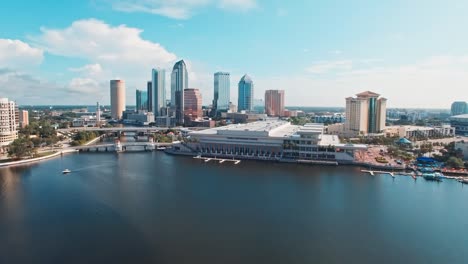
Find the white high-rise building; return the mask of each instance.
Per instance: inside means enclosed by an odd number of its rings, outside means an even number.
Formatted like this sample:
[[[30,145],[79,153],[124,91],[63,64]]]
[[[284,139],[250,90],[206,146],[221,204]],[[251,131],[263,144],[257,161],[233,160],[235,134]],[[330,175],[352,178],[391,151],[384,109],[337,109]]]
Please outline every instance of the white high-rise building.
[[[378,97],[381,95],[373,92],[367,91],[357,94],[355,98],[351,97],[346,98],[346,110],[345,133],[356,136],[362,135],[377,134],[382,132],[385,127],[386,117],[386,103],[387,99]]]
[[[125,100],[125,81],[123,80],[111,80],[110,83],[111,106],[111,118],[117,120],[122,119],[123,111],[124,111],[126,107]]]
[[[18,138],[17,126],[18,126],[16,118],[15,106],[15,102],[7,100],[9,98],[0,98],[0,147],[8,146],[11,143]]]

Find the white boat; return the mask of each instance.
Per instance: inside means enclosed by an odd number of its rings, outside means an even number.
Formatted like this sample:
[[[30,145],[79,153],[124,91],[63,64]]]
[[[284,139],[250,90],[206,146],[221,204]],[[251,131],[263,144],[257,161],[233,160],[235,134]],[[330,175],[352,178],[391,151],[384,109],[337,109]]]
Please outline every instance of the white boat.
[[[157,147],[157,150],[164,150],[167,148],[163,146],[159,146],[161,147]]]
[[[61,172],[64,174],[72,173],[71,172],[71,170],[67,169],[66,169]]]

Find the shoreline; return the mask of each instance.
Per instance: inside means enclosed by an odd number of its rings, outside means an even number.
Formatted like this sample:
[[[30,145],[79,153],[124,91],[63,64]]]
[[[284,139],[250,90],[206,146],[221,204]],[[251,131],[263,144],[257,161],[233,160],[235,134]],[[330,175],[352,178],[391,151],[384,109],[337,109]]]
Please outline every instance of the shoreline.
[[[14,161],[2,163],[0,163],[0,168],[8,167],[12,167],[16,166],[23,165],[31,163],[36,163],[41,161],[46,160],[53,158],[57,156],[60,156],[64,154],[75,153],[79,151],[70,149],[68,150],[61,150],[54,153],[53,154],[42,157],[29,159]]]

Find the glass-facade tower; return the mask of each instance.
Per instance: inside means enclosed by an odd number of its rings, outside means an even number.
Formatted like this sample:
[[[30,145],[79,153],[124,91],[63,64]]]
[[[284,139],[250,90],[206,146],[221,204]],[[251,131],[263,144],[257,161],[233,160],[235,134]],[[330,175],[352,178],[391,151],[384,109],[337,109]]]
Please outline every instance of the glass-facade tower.
[[[161,69],[152,69],[152,83],[151,81],[152,87],[152,92],[151,96],[152,104],[152,111],[155,116],[160,116],[161,114],[161,109],[166,106],[165,105],[166,98],[165,77],[165,70]]]
[[[230,73],[224,72],[216,72],[214,75],[214,93],[213,108],[217,111],[226,111],[229,109],[230,97]]]
[[[253,111],[253,105],[254,85],[252,79],[247,74],[243,76],[239,82],[238,87],[238,111]]]
[[[176,121],[179,125],[184,123],[184,90],[188,88],[188,74],[185,62],[181,60],[174,65],[173,70],[171,76],[171,107],[175,113]]]
[[[144,110],[148,110],[148,100],[147,91],[136,90],[136,110],[139,111]]]

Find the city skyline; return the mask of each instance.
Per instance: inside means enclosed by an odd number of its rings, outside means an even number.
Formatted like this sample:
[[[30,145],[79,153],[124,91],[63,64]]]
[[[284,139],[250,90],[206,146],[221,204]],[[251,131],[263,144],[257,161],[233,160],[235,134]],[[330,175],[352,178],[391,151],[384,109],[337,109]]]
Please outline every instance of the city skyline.
[[[453,101],[465,100],[463,92],[468,85],[468,54],[465,48],[468,44],[468,39],[459,35],[468,19],[465,15],[468,3],[458,1],[442,6],[435,1],[424,1],[424,6],[414,2],[395,1],[391,3],[377,3],[362,1],[353,5],[344,1],[340,4],[299,2],[289,3],[256,0],[240,1],[190,1],[175,8],[168,1],[113,1],[93,0],[76,3],[72,13],[65,2],[48,0],[55,8],[45,8],[45,4],[19,1],[4,3],[0,12],[0,73],[0,87],[20,104],[46,105],[59,101],[68,104],[76,103],[77,99],[84,104],[92,104],[96,101],[109,102],[107,87],[109,79],[126,79],[128,90],[142,89],[148,80],[147,71],[156,67],[166,70],[166,78],[170,78],[170,71],[173,64],[182,58],[186,61],[192,85],[199,88],[204,97],[204,106],[213,102],[213,72],[224,71],[231,73],[231,86],[235,87],[243,72],[249,72],[256,82],[255,98],[262,98],[266,89],[283,89],[288,95],[286,106],[342,106],[342,98],[363,90],[372,90],[385,95],[392,101],[390,107],[441,108],[448,109]],[[252,36],[248,41],[238,42],[239,34],[230,31]],[[430,95],[442,89],[447,94],[442,98]],[[126,92],[126,102],[133,102],[135,94]],[[236,89],[231,89],[231,101],[238,101]],[[8,23],[13,14],[22,23]],[[166,81],[166,92],[171,89]],[[65,15],[57,17],[55,11]],[[37,16],[27,15],[34,11]]]

